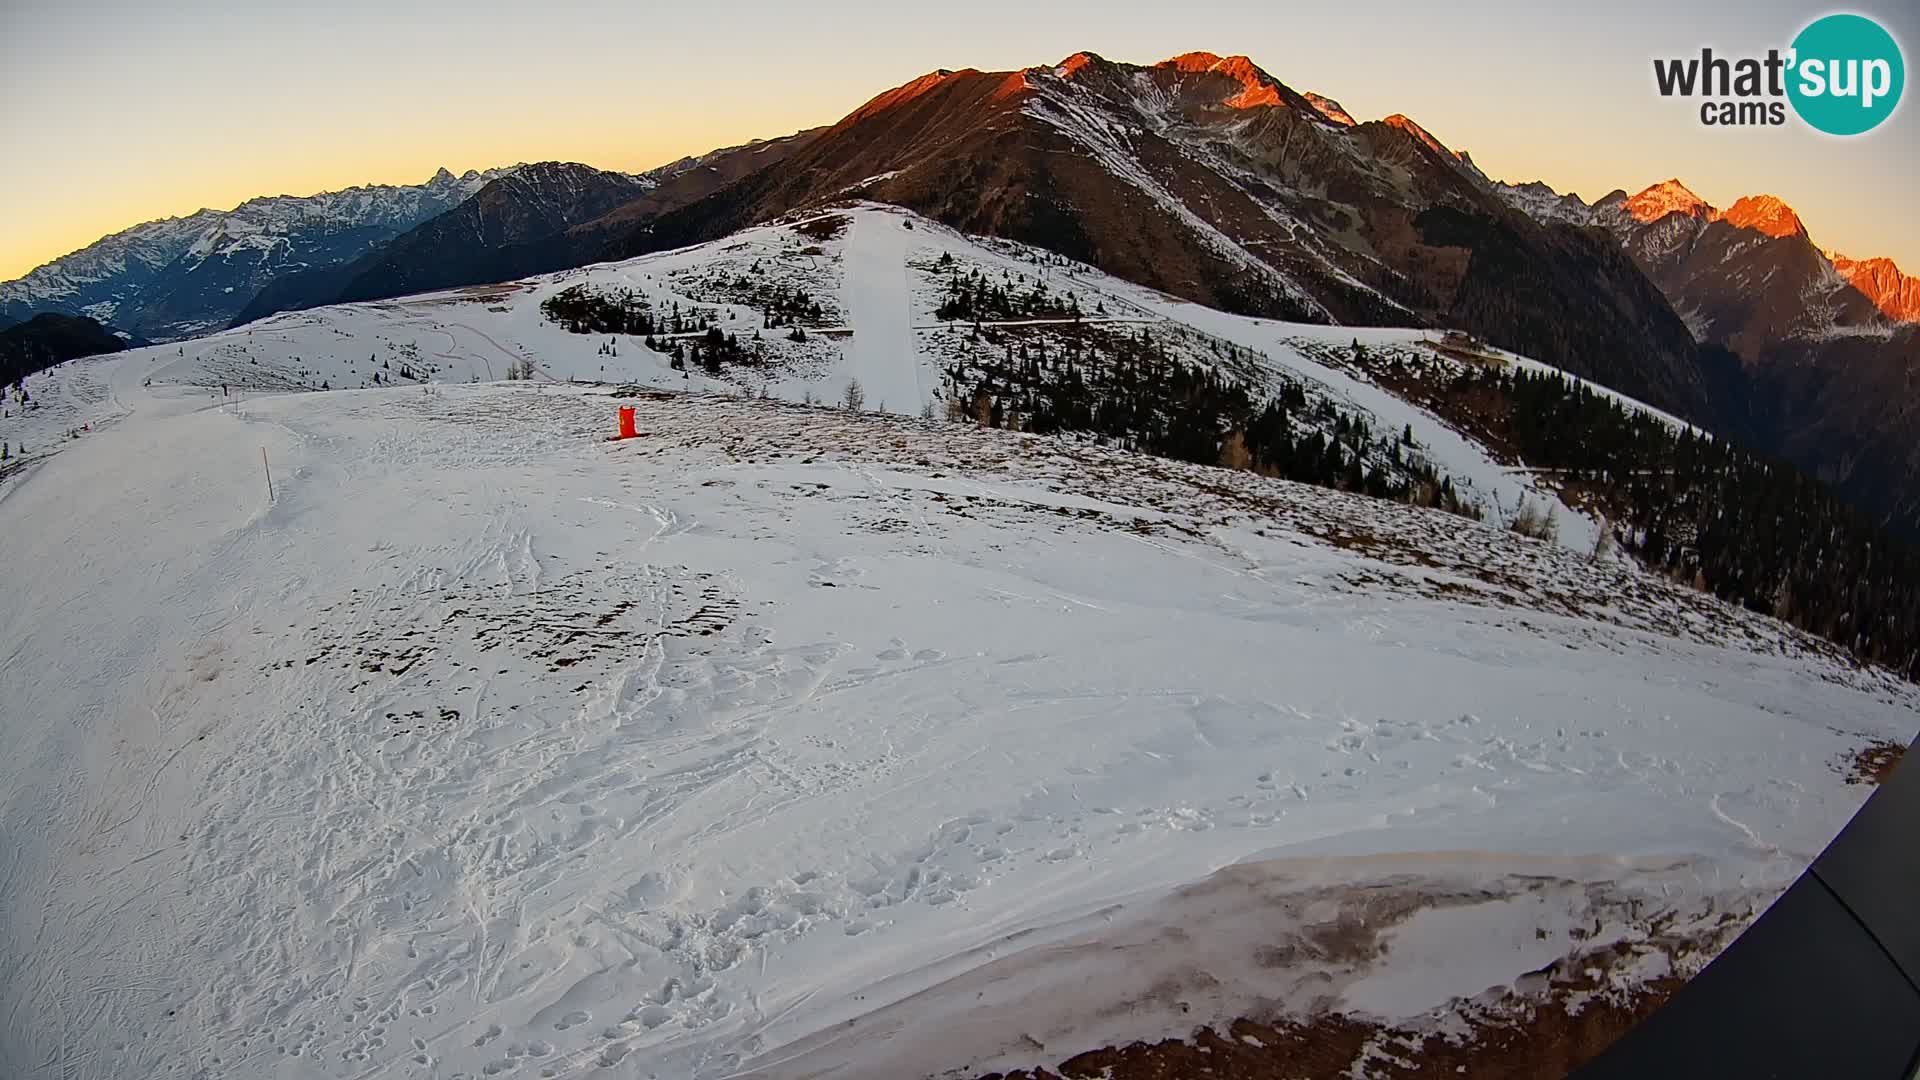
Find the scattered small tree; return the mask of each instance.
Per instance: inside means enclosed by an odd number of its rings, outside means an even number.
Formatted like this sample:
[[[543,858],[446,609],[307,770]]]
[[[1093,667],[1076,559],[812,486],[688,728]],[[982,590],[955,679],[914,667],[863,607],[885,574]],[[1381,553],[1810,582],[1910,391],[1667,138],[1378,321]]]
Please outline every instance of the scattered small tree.
[[[996,407],[994,398],[983,385],[977,388],[973,397],[970,415],[975,422],[983,426],[991,426],[993,422],[993,417]]]
[[[1793,622],[1796,608],[1793,597],[1791,580],[1789,576],[1783,575],[1772,597],[1772,614],[1783,621]]]
[[[1596,562],[1609,561],[1614,557],[1618,544],[1609,520],[1603,515],[1598,518],[1598,528],[1594,546],[1590,558]]]
[[[862,411],[865,402],[864,390],[856,377],[848,382],[842,396],[842,403],[847,410],[854,411]]]
[[[1558,527],[1557,519],[1548,505],[1535,503],[1524,498],[1510,525],[1510,531],[1536,539],[1550,541],[1557,539]]]
[[[1246,445],[1244,433],[1236,429],[1230,433],[1223,442],[1219,464],[1224,467],[1239,470],[1248,469],[1251,464],[1251,456]]]

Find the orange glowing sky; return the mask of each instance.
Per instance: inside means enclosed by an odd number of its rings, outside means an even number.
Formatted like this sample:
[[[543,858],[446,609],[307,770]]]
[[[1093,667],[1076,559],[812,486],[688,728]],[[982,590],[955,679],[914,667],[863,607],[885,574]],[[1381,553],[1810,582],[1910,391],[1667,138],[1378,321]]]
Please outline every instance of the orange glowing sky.
[[[1656,96],[1649,58],[1696,54],[1702,45],[1744,56],[1780,46],[1827,5],[1762,2],[1690,7],[1625,0],[1599,9],[1502,0],[1474,18],[1422,2],[1328,9],[1235,0],[1173,9],[1164,3],[978,0],[961,6],[866,2],[688,4],[431,2],[288,5],[191,0],[166,6],[113,0],[0,0],[0,127],[7,166],[0,170],[0,280],[135,223],[268,194],[304,194],[366,182],[419,183],[442,165],[455,170],[553,158],[636,171],[691,153],[831,122],[876,93],[938,67],[1005,69],[1055,62],[1080,49],[1142,63],[1193,50],[1244,54],[1293,87],[1333,96],[1360,120],[1404,113],[1501,180],[1539,179],[1590,198],[1676,176],[1718,207],[1757,191],[1779,195],[1798,210],[1818,243],[1856,256],[1887,255],[1920,272],[1920,214],[1913,213],[1913,177],[1920,168],[1920,115],[1910,103],[1871,136],[1831,140],[1802,128],[1703,129],[1691,104]],[[1858,7],[1904,42],[1920,41],[1920,12]]]

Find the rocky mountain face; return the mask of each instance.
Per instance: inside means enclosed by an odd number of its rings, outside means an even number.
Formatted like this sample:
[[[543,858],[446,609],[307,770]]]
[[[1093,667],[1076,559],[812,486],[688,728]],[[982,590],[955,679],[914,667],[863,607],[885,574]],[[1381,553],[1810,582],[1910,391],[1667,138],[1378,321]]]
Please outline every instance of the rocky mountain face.
[[[1675,410],[1696,412],[1707,400],[1688,329],[1618,247],[1596,232],[1535,221],[1500,198],[1471,161],[1404,116],[1360,124],[1329,98],[1296,92],[1245,58],[1191,52],[1150,67],[1118,63],[1080,52],[1055,65],[1003,72],[937,71],[885,92],[813,138],[779,169],[763,169],[686,206],[640,219],[614,254],[636,254],[702,241],[803,206],[857,195],[903,205],[964,230],[1033,242],[1135,281],[1229,311],[1311,321],[1459,326]]]
[[[1857,260],[1836,252],[1826,252],[1834,270],[1876,305],[1885,317],[1902,322],[1920,322],[1920,276],[1906,275],[1891,259],[1880,257]]]
[[[19,280],[0,284],[0,317],[22,318],[44,311],[86,315],[151,340],[173,340],[226,326],[264,285],[290,274],[344,265],[463,201],[510,170],[471,171],[458,177],[443,169],[424,184],[363,186],[306,197],[276,196],[252,199],[229,211],[202,210],[188,216],[145,223],[115,234],[35,270]]]
[[[1771,196],[1744,197],[1724,211],[1709,205],[1673,180],[1630,198],[1617,191],[1594,205],[1593,222],[1610,232],[1688,321],[1697,339],[1723,346],[1752,359],[1773,343],[1792,338],[1818,338],[1884,329],[1884,319],[1872,301],[1837,273],[1828,259],[1813,243],[1798,215],[1779,199]]]
[[[1528,213],[1595,226],[1609,234],[1668,298],[1703,345],[1725,350],[1726,361],[1709,369],[1714,392],[1707,422],[1799,464],[1887,523],[1911,535],[1920,534],[1920,444],[1912,436],[1920,424],[1920,283],[1886,259],[1855,260],[1822,251],[1795,210],[1773,195],[1747,196],[1721,211],[1675,179],[1632,195],[1616,190],[1588,207],[1575,196],[1556,196],[1543,185],[1495,185],[1505,200]]]
[[[1886,335],[1889,323],[1920,322],[1920,279],[1906,274],[1887,258],[1855,259],[1816,247],[1804,222],[1789,204],[1772,195],[1745,196],[1723,212],[1672,178],[1632,195],[1616,190],[1589,206],[1576,195],[1559,195],[1543,183],[1492,185],[1506,202],[1535,219],[1604,227],[1686,315],[1698,339],[1726,344],[1745,354],[1783,336]]]

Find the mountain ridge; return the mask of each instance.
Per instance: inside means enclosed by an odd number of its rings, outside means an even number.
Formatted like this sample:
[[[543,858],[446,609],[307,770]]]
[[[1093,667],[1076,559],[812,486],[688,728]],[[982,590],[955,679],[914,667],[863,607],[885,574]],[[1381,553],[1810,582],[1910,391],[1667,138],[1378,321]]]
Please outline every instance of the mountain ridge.
[[[318,258],[287,250],[283,232],[249,225],[300,200],[267,196],[225,213],[135,226],[113,265],[137,297],[95,296],[83,307],[161,339],[204,328],[189,313],[218,311],[236,325],[280,310],[499,280],[703,241],[803,208],[861,196],[907,207],[963,230],[1025,241],[1199,303],[1245,314],[1341,324],[1456,326],[1730,433],[1772,432],[1789,408],[1775,376],[1818,352],[1856,354],[1884,338],[1899,346],[1898,321],[1920,313],[1920,284],[1887,259],[1849,259],[1815,249],[1804,221],[1780,198],[1754,195],[1719,210],[1675,177],[1630,194],[1617,190],[1591,204],[1541,184],[1501,185],[1407,114],[1360,122],[1330,97],[1297,91],[1246,56],[1193,51],[1143,65],[1079,51],[1056,63],[1003,71],[943,67],[881,91],[830,126],[676,161],[637,178],[559,162],[542,165],[594,183],[518,184],[499,174],[454,205],[400,230],[359,229]],[[1851,451],[1831,459],[1796,459],[1841,480],[1858,472]],[[195,271],[237,260],[246,268],[275,260],[267,279]],[[442,169],[423,188],[473,184]],[[1902,368],[1875,362],[1890,390]],[[1788,444],[1776,430],[1762,445]]]
[[[758,173],[698,203],[644,220],[608,254],[617,258],[702,241],[803,207],[857,195],[906,206],[955,228],[1037,244],[1120,276],[1228,311],[1337,323],[1459,325],[1677,410],[1697,412],[1706,401],[1684,324],[1613,246],[1575,232],[1548,231],[1492,195],[1474,162],[1405,117],[1359,123],[1323,96],[1317,103],[1244,58],[1195,51],[1148,65],[1117,62],[1083,50],[1055,63],[999,72],[943,68],[881,92],[830,127],[784,169]]]
[[[601,258],[609,234],[624,231],[628,215],[657,213],[701,197],[737,179],[743,172],[777,163],[795,147],[804,145],[811,132],[751,142],[678,159],[641,174],[618,173],[567,161],[518,166],[514,174],[495,179],[461,203],[347,264],[288,276],[268,284],[231,320],[237,326],[280,312],[345,301],[368,301],[461,285],[484,284],[590,263]]]
[[[1920,412],[1920,282],[1887,258],[1856,260],[1818,247],[1797,211],[1774,195],[1746,195],[1722,212],[1675,180],[1659,183],[1631,196],[1617,190],[1580,212],[1580,201],[1543,202],[1541,185],[1498,185],[1502,196],[1529,213],[1558,213],[1574,223],[1607,231],[1682,313],[1702,346],[1726,350],[1712,365],[1716,387],[1713,426],[1741,437],[1802,467],[1887,524],[1910,536],[1920,534],[1920,453],[1911,437]]]
[[[1794,235],[1811,237],[1811,231],[1795,208],[1777,196],[1763,193],[1744,195],[1722,211],[1688,189],[1677,177],[1651,185],[1632,195],[1619,188],[1589,205],[1574,192],[1562,194],[1540,180],[1516,184],[1495,182],[1493,187],[1509,204],[1538,220],[1546,218],[1580,225],[1599,224],[1617,228],[1626,217],[1640,224],[1654,224],[1673,213],[1709,224],[1719,220],[1775,238]],[[1865,295],[1888,318],[1902,322],[1920,321],[1920,275],[1908,274],[1893,258],[1878,256],[1854,259],[1829,248],[1819,250],[1839,275]]]
[[[419,185],[362,185],[304,196],[274,195],[251,198],[226,211],[202,209],[190,214],[144,222],[116,232],[0,285],[0,316],[22,318],[44,310],[91,317],[153,340],[172,340],[224,326],[266,282],[293,269],[338,265],[464,200],[489,181],[511,171],[510,167],[455,175],[443,168]]]

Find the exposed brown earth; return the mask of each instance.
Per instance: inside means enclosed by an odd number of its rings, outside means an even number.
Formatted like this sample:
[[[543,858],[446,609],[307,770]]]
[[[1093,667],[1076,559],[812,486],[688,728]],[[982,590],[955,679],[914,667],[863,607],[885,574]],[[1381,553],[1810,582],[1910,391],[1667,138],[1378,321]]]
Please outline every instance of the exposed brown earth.
[[[1055,1067],[990,1074],[978,1080],[1170,1080],[1197,1077],[1243,1080],[1335,1080],[1360,1075],[1376,1078],[1469,1077],[1499,1080],[1564,1076],[1593,1059],[1627,1031],[1665,1003],[1687,980],[1673,974],[1645,980],[1630,994],[1598,994],[1600,975],[1616,957],[1602,952],[1555,974],[1543,995],[1530,999],[1511,994],[1492,1004],[1462,1004],[1448,1019],[1456,1021],[1456,1037],[1392,1026],[1332,1012],[1308,1019],[1239,1017],[1221,1030],[1200,1027],[1190,1038],[1109,1047],[1073,1056]]]
[[[1849,783],[1877,786],[1886,782],[1902,759],[1907,747],[1900,743],[1889,740],[1878,740],[1856,751],[1846,760],[1844,769]]]

